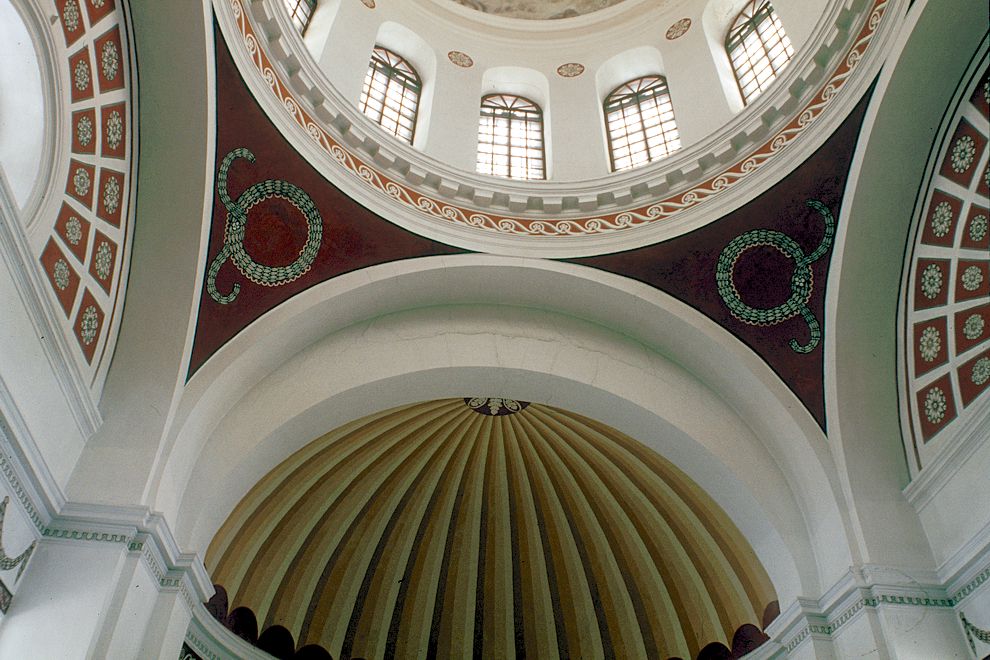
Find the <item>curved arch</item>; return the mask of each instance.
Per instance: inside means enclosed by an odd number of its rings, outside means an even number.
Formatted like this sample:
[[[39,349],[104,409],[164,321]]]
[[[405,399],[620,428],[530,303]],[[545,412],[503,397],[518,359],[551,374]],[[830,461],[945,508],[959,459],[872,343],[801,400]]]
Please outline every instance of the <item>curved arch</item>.
[[[55,50],[46,30],[30,4],[9,0],[0,4],[0,39],[4,53],[0,60],[0,87],[9,90],[17,89],[19,94],[5,94],[0,97],[0,115],[6,119],[0,127],[0,166],[26,225],[32,220],[57,165],[50,157],[56,139],[58,107],[55,88]]]
[[[946,15],[931,3],[916,3],[877,85],[876,102],[867,110],[841,214],[854,220],[839,226],[826,298],[826,322],[833,326],[826,340],[826,397],[831,440],[851,512],[859,562],[880,561],[892,565],[936,568],[932,548],[915,540],[928,537],[934,547],[951,543],[945,534],[925,532],[918,512],[901,492],[911,479],[908,464],[915,456],[905,453],[901,429],[897,361],[897,317],[905,250],[912,227],[904,218],[911,218],[933,143],[917,138],[918,125],[938,126],[959,81],[945,72],[963,72],[985,34],[985,21],[973,19],[986,9],[972,2],[969,10]],[[980,522],[968,520],[952,529],[957,538]],[[901,112],[908,99],[912,99],[910,118]],[[975,482],[963,480],[967,499]],[[890,162],[898,162],[897,177],[891,177]],[[916,95],[920,84],[927,90],[923,100]],[[946,50],[937,45],[951,41],[956,47]],[[938,518],[954,507],[939,507]]]
[[[548,108],[550,99],[550,88],[548,79],[543,73],[529,68],[514,66],[500,66],[488,68],[484,71],[482,79],[482,96],[506,93],[526,98],[542,108]]]
[[[467,255],[409,260],[352,273],[302,293],[253,324],[206,363],[189,383],[159,465],[161,489],[151,494],[154,506],[175,519],[183,543],[202,546],[221,520],[199,518],[199,502],[210,498],[222,517],[244,493],[240,491],[295,448],[335,426],[390,405],[494,389],[524,399],[550,403],[599,420],[652,446],[690,475],[726,509],[765,562],[783,601],[830,583],[850,565],[848,553],[835,551],[845,536],[842,507],[835,497],[835,477],[821,433],[767,366],[715,324],[681,303],[642,284],[583,267],[536,261]],[[217,469],[232,478],[209,486]],[[492,273],[498,268],[500,290],[491,291]],[[541,309],[551,293],[556,311]],[[762,512],[754,517],[739,508]]]
[[[151,3],[131,15],[135,25],[130,29],[144,37],[134,44],[137,54],[163,52],[182,42],[185,46],[174,53],[168,66],[142,70],[141,97],[154,99],[155,119],[142,125],[141,144],[153,146],[133,176],[140,178],[135,205],[144,229],[136,233],[131,259],[140,266],[127,281],[127,314],[121,316],[119,331],[101,400],[102,408],[116,411],[87,442],[67,487],[67,496],[73,500],[116,504],[141,502],[170,417],[169,411],[184,380],[187,342],[193,336],[199,289],[206,273],[205,246],[207,227],[202,221],[212,209],[215,136],[214,97],[210,93],[216,80],[212,57],[207,56],[213,46],[210,7],[197,0],[177,0],[165,3]],[[125,466],[115,475],[113,492],[104,486],[108,478],[105,452],[114,453],[121,437],[143,438],[130,444]],[[185,96],[174,93],[177,88],[190,91]]]

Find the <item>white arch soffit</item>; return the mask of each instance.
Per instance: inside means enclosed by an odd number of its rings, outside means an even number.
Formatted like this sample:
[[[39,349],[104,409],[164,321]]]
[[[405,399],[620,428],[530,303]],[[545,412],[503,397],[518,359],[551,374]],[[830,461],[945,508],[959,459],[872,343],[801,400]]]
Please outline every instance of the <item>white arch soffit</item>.
[[[117,504],[146,503],[147,479],[161,451],[162,439],[184,385],[189,359],[187,348],[194,336],[202,286],[209,262],[207,251],[214,197],[216,112],[215,95],[204,91],[215,89],[214,40],[209,3],[198,0],[171,0],[167,2],[139,3],[131,30],[132,63],[142,53],[154,53],[180,42],[186,45],[168,67],[147,67],[141,75],[142,94],[156,101],[140,110],[152,114],[154,121],[142,122],[141,139],[146,147],[141,153],[140,167],[134,170],[136,196],[133,213],[141,218],[141,230],[135,232],[128,260],[140,265],[127,273],[127,289],[121,303],[128,313],[118,315],[120,325],[101,398],[101,409],[115,411],[88,440],[68,487],[69,499]],[[132,454],[122,457],[116,474],[107,473],[108,455],[118,454],[120,438],[130,438]],[[176,97],[175,90],[185,84],[205,92]],[[181,99],[182,113],[160,101]],[[136,108],[139,101],[136,93],[129,102]],[[185,76],[190,69],[202,78]],[[190,130],[189,125],[201,127],[201,131]],[[190,124],[190,117],[203,119]]]
[[[972,17],[986,14],[982,0],[966,0],[966,6],[947,14],[939,3],[916,0],[880,77],[861,130],[842,207],[826,291],[826,309],[825,358],[826,414],[829,421],[829,438],[850,512],[858,562],[881,561],[887,565],[924,566],[934,562],[928,545],[916,542],[925,535],[916,512],[901,492],[910,479],[900,423],[901,397],[897,346],[899,329],[898,314],[904,259],[913,230],[904,218],[911,218],[932,148],[930,140],[918,138],[917,126],[939,126],[950,98],[986,33],[985,23]],[[933,72],[920,81],[918,71]],[[911,113],[902,112],[909,101]],[[927,91],[918,95],[919,85]]]
[[[63,163],[58,162],[67,151],[59,147],[67,139],[59,133],[65,129],[61,116],[64,100],[60,85],[56,84],[59,74],[56,54],[61,52],[40,8],[28,0],[0,0],[0,33],[4,44],[0,61],[0,90],[18,89],[19,94],[0,94],[0,172],[7,180],[25,227],[33,227],[35,218],[42,216],[47,193],[52,187],[51,182],[58,180],[59,167],[68,168],[68,159]]]
[[[599,217],[644,206],[711,178],[780,131],[812,98],[847,51],[874,4],[848,0],[829,0],[806,45],[795,43],[797,53],[774,86],[712,135],[655,164],[580,182],[521,182],[489,177],[453,168],[407,145],[387,139],[347,99],[340,96],[311,56],[303,53],[305,45],[280,8],[274,9],[268,1],[213,0],[217,19],[245,82],[271,121],[296,150],[328,180],[358,202],[397,225],[433,239],[470,250],[518,256],[575,257],[629,249],[670,239],[709,223],[762,194],[808,158],[835,131],[869,87],[902,20],[907,0],[880,0],[884,15],[866,53],[849,58],[856,66],[833,85],[841,85],[822,112],[787,147],[772,154],[772,165],[758,166],[712,194],[700,194],[701,201],[678,203],[684,207],[669,218],[629,228],[584,235],[526,236],[485,229],[434,217],[370,184],[380,176],[366,167],[356,174],[340,164],[341,151],[332,156],[310,134],[322,130],[380,172],[444,205],[443,217],[474,209],[503,225],[515,217],[576,219]],[[280,78],[295,102],[279,101],[251,58],[260,49],[281,63],[267,73]],[[232,5],[236,4],[256,31],[248,52]],[[303,128],[295,119],[300,103],[321,127]],[[578,200],[578,211],[560,211],[564,198]],[[494,200],[509,199],[509,206],[492,206]]]
[[[824,437],[805,408],[760,358],[704,315],[645,284],[585,267],[544,261],[477,255],[403,260],[350,273],[302,292],[251,324],[213,356],[189,382],[173,418],[160,463],[150,482],[162,485],[148,497],[156,509],[174,517],[181,542],[203,550],[222,520],[253,483],[295,450],[329,430],[364,415],[404,403],[444,397],[498,394],[555,405],[595,418],[647,443],[687,472],[726,509],[767,563],[782,596],[815,592],[822,580],[848,568],[848,554],[841,551],[845,532],[842,509],[835,496],[838,486]],[[773,543],[783,542],[793,559],[783,562]],[[751,512],[757,509],[773,523],[758,523]]]

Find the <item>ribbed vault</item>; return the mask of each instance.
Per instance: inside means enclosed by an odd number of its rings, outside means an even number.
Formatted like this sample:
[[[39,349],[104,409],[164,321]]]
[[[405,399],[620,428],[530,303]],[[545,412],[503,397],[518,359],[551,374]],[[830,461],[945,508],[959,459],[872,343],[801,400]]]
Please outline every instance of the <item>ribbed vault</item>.
[[[241,501],[213,539],[206,561],[215,581],[228,589],[231,607],[253,608],[262,627],[284,625],[301,644],[319,642],[340,658],[591,657],[646,658],[693,657],[710,641],[729,642],[740,624],[759,622],[765,606],[777,597],[750,545],[716,504],[679,469],[637,441],[589,418],[541,404],[515,406],[498,400],[473,409],[467,400],[453,399],[406,405],[358,420],[318,438],[271,471]]]

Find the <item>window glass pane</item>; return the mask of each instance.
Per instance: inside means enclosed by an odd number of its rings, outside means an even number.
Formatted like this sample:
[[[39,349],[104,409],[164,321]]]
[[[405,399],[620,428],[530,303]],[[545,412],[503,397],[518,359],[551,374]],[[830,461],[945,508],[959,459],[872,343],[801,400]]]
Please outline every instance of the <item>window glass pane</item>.
[[[794,50],[769,0],[751,0],[738,15],[726,37],[726,47],[744,102],[749,103],[772,83],[793,56]]]
[[[666,79],[661,76],[648,76],[625,83],[615,90],[606,99],[604,105],[609,148],[613,172],[642,165],[668,155],[679,148],[680,144]]]
[[[292,22],[300,33],[303,34],[308,26],[316,5],[316,0],[282,0],[284,6]]]
[[[414,136],[419,97],[422,85],[418,75],[411,65],[398,55],[380,46],[376,46],[373,51],[359,101],[359,109],[388,133],[408,143],[412,143]]]
[[[545,179],[542,112],[540,108],[525,98],[504,94],[497,94],[484,97],[481,105],[478,138],[478,155],[475,168],[479,173],[521,179]]]

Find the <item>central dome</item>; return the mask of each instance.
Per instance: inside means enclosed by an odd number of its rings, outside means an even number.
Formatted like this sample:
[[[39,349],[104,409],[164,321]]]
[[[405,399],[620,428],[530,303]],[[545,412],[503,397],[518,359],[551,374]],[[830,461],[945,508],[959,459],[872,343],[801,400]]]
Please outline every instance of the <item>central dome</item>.
[[[451,0],[459,4],[485,13],[520,19],[541,20],[569,18],[588,14],[617,4],[624,0]]]

